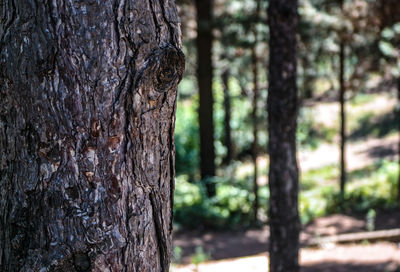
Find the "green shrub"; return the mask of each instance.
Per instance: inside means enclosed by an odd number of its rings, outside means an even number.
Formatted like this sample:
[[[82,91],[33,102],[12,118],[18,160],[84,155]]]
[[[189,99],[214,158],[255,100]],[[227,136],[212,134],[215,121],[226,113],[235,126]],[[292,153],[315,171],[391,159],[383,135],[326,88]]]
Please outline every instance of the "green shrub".
[[[188,228],[225,229],[241,227],[250,225],[252,217],[252,204],[254,200],[254,196],[250,190],[250,179],[246,179],[241,181],[233,181],[216,178],[216,196],[211,198],[206,198],[205,189],[202,183],[188,183],[186,176],[179,176],[176,180],[176,185],[174,207],[174,216],[175,224],[184,228]],[[267,188],[260,188],[259,193],[259,197],[262,208],[267,206],[269,194]],[[266,214],[266,207],[264,211]]]
[[[372,209],[385,209],[394,207],[396,204],[396,200],[398,168],[397,162],[383,161],[377,171],[373,172],[370,176],[348,184],[346,190],[343,200],[340,199],[339,193],[333,194],[330,197],[329,205],[327,208],[328,212],[332,213],[342,211],[349,213],[353,212],[366,213]]]
[[[314,150],[318,147],[321,141],[332,142],[334,137],[336,133],[335,129],[326,127],[326,126],[316,123],[314,119],[314,113],[312,109],[308,108],[304,108],[300,110],[298,119],[297,138],[298,145],[302,148],[306,148]]]
[[[197,113],[192,103],[179,102],[178,104],[176,118],[175,138],[176,158],[176,170],[177,174],[186,174],[192,176],[196,174],[199,162],[199,141],[198,137],[199,131],[197,117]]]

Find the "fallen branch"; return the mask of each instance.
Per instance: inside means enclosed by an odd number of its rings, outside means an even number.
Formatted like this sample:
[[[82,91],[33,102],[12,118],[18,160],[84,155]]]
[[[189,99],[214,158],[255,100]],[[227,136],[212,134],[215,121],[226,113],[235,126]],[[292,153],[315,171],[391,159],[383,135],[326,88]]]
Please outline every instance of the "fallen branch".
[[[393,229],[389,230],[383,230],[379,231],[363,232],[344,234],[337,235],[317,238],[313,238],[306,242],[306,246],[318,246],[326,244],[349,243],[364,241],[370,241],[368,242],[379,241],[387,241],[400,242],[400,229]]]

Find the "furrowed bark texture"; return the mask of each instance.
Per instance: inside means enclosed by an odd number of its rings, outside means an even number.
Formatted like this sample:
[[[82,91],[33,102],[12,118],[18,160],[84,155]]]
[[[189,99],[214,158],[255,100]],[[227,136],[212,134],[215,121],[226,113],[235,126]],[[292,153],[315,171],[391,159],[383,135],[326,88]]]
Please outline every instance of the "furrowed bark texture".
[[[184,57],[181,52],[180,29],[174,0],[32,1],[5,0],[0,2],[0,228],[0,271],[168,271],[170,259],[174,178],[174,145],[173,141],[177,88],[184,69]]]
[[[270,226],[270,272],[290,272],[299,271],[298,259],[299,239],[298,192],[298,170],[296,158],[296,135],[298,104],[296,81],[296,38],[298,19],[297,10],[298,4],[297,0],[271,0],[268,7],[270,34],[269,92],[268,98],[269,144],[270,163],[269,176],[270,200],[269,214]]]
[[[200,162],[201,178],[206,181],[209,178],[215,176],[215,160],[214,137],[213,112],[213,106],[212,79],[213,75],[212,58],[212,43],[213,39],[212,34],[212,14],[213,0],[196,0],[197,20],[197,37],[196,42],[198,59],[197,76],[199,91],[199,108],[198,112],[199,116],[200,148]],[[211,183],[206,183],[207,191],[208,196],[215,196],[215,184]]]

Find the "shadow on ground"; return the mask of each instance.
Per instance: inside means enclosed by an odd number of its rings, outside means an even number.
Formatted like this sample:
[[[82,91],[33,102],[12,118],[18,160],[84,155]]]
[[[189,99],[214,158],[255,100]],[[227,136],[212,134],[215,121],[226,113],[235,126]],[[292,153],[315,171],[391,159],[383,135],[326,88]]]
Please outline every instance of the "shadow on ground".
[[[350,135],[350,140],[358,140],[363,139],[368,136],[369,137],[373,136],[376,137],[381,138],[393,132],[397,132],[399,122],[399,118],[400,118],[396,112],[389,112],[382,115],[375,117],[371,115],[367,115],[362,118],[359,122],[358,128],[353,131]]]
[[[258,254],[261,252],[266,252],[268,248],[269,227],[265,227],[261,229],[253,229],[242,231],[212,231],[204,233],[195,232],[195,231],[174,234],[174,246],[179,246],[182,250],[182,263],[191,263],[191,258],[195,253],[197,247],[201,247],[205,253],[209,254],[211,260],[219,260],[229,258],[235,258]]]
[[[197,247],[201,247],[204,252],[209,255],[211,260],[218,260],[255,255],[266,252],[268,249],[269,227],[265,226],[263,228],[243,230],[241,231],[210,231],[206,232],[186,231],[174,234],[174,246],[182,248],[182,259],[180,260],[183,264],[187,264],[191,263],[191,258],[195,253]],[[301,236],[301,240],[303,245],[310,239],[317,237],[348,233],[358,232],[366,230],[365,215],[349,216],[337,214],[316,219],[312,222],[304,227]],[[378,211],[376,216],[375,225],[376,230],[400,228],[400,210],[389,210],[387,211]],[[354,271],[352,270],[336,270],[339,271]],[[324,270],[309,270],[312,271],[326,271]],[[371,271],[369,270],[357,270],[360,271]]]
[[[366,264],[352,263],[325,262],[319,263],[309,265],[305,265],[301,267],[301,272],[373,272],[394,271],[398,272],[400,269],[396,264],[391,262],[377,263]]]

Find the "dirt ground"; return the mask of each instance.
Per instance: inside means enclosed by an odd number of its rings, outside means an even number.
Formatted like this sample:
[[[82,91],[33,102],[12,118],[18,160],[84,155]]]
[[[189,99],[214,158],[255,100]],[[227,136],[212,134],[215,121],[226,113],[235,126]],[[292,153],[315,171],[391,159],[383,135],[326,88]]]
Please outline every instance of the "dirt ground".
[[[397,272],[400,267],[400,249],[396,244],[390,243],[378,243],[367,245],[342,245],[327,249],[302,249],[300,254],[301,272],[351,272],[355,271],[362,272]],[[253,256],[202,263],[196,267],[195,265],[176,266],[172,268],[172,272],[244,272],[266,272],[268,265],[268,255],[266,253]]]
[[[195,271],[193,265],[190,265],[195,249],[200,246],[210,257],[213,261],[200,265],[198,271],[210,272],[215,271],[246,271],[251,272],[264,271],[267,266],[267,254],[269,231],[268,226],[257,229],[251,229],[240,231],[217,231],[201,233],[195,231],[189,232],[176,233],[174,237],[174,245],[182,248],[182,263],[187,266],[175,267],[173,271],[180,272]],[[318,249],[302,249],[301,258],[302,272],[321,271],[333,272],[356,271],[383,271],[395,271],[400,265],[400,251],[398,243],[380,242],[372,244],[334,245]],[[364,218],[356,216],[338,215],[319,218],[304,227],[301,236],[302,245],[306,243],[308,239],[318,236],[323,236],[354,232],[365,231],[366,225]],[[377,214],[375,225],[377,230],[385,229],[400,228],[400,211],[390,211]],[[244,269],[240,270],[240,267],[247,267]]]

